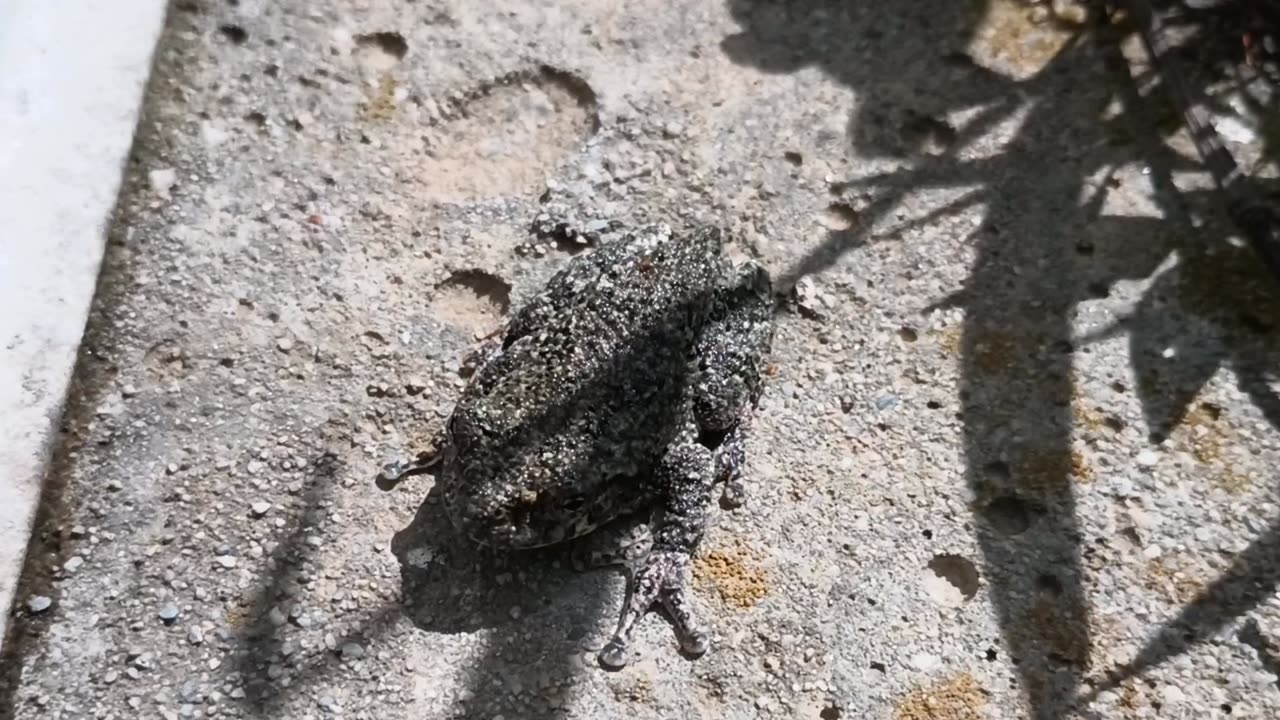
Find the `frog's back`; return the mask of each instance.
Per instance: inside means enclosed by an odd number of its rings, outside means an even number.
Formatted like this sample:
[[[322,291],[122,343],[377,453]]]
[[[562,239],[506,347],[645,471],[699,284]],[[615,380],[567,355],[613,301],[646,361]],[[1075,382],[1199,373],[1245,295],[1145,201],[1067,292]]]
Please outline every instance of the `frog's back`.
[[[719,232],[710,229],[683,239],[657,228],[636,233],[571,261],[508,325],[501,353],[474,375],[453,415],[453,460],[446,469],[446,499],[465,517],[459,518],[472,535],[516,534],[506,544],[525,546],[545,544],[581,534],[647,500],[644,482],[663,450],[684,428],[691,351],[723,271]]]

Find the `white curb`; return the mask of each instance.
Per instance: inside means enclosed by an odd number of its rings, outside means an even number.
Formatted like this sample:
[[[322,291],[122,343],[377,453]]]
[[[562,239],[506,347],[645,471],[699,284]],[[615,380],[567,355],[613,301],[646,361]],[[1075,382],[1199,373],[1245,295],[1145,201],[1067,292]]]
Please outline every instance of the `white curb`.
[[[114,208],[166,9],[166,0],[6,0],[0,3],[0,640],[4,635],[62,409],[100,268],[108,223]]]

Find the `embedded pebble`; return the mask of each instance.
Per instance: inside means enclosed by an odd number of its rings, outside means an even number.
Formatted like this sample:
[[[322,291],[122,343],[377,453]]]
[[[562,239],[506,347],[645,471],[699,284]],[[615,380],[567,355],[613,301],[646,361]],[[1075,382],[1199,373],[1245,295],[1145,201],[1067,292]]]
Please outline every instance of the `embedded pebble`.
[[[168,196],[169,192],[176,182],[177,176],[176,171],[172,168],[158,168],[148,171],[148,183],[152,191],[163,196]]]
[[[39,614],[44,612],[50,608],[53,602],[51,598],[41,595],[36,595],[28,599],[27,606],[29,611],[34,614]]]
[[[269,513],[272,507],[271,503],[264,501],[257,501],[251,504],[251,512],[254,517],[260,518]]]
[[[180,613],[179,609],[176,604],[170,601],[163,604],[159,610],[158,614],[161,620],[168,624],[174,622],[178,617]]]
[[[928,671],[938,667],[941,663],[941,659],[936,655],[928,653],[919,653],[911,657],[910,664],[917,669],[923,671]]]
[[[352,642],[342,644],[341,651],[342,656],[347,659],[358,659],[364,657],[365,653],[364,649],[360,644]]]

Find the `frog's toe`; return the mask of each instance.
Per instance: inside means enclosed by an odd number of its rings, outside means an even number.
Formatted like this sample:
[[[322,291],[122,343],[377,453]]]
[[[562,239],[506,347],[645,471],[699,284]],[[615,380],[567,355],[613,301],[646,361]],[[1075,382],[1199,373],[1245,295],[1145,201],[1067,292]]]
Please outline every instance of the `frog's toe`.
[[[709,635],[703,628],[694,610],[689,592],[685,586],[681,586],[663,591],[661,599],[663,606],[673,623],[683,651],[692,656],[700,656],[708,650],[710,645]]]
[[[705,654],[710,647],[710,637],[705,633],[699,631],[685,635],[681,639],[681,649],[690,656],[697,657]]]
[[[375,480],[376,486],[385,491],[393,490],[404,479],[411,476],[428,473],[439,463],[442,455],[438,452],[423,453],[412,459],[403,458],[395,460],[384,465]]]
[[[628,650],[625,644],[615,638],[609,642],[598,654],[598,660],[602,666],[612,670],[622,669],[627,664],[628,658]]]

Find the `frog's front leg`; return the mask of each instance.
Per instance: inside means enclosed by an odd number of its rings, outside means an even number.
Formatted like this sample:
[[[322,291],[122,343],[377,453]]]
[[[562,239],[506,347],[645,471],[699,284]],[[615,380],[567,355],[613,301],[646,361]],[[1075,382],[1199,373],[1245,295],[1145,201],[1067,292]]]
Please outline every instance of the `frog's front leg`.
[[[390,491],[406,478],[431,472],[443,457],[449,438],[447,423],[445,428],[439,429],[429,445],[430,449],[410,458],[399,458],[385,464],[375,479],[375,483],[381,490]],[[503,347],[503,330],[499,329],[482,338],[480,343],[464,356],[461,369],[464,375],[469,375],[482,370],[491,363],[501,354]]]
[[[386,463],[376,477],[375,482],[378,488],[385,491],[393,490],[398,484],[408,477],[428,473],[438,464],[444,453],[438,448],[420,453],[412,459],[402,458]]]
[[[615,634],[599,654],[600,663],[612,669],[626,665],[629,646],[637,623],[655,603],[661,602],[674,622],[683,649],[690,654],[699,655],[706,651],[709,642],[694,613],[688,580],[692,556],[704,533],[715,465],[711,451],[697,443],[675,446],[665,455],[655,478],[661,502],[660,515],[652,532],[652,548],[630,580],[628,594]]]

